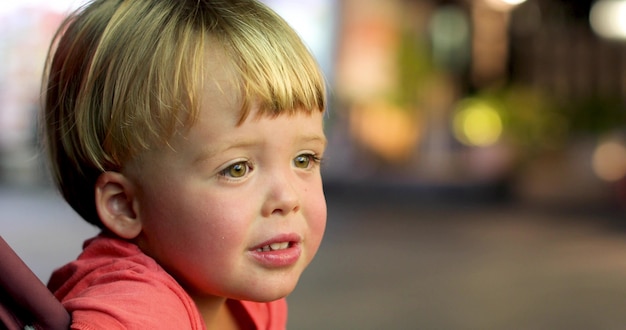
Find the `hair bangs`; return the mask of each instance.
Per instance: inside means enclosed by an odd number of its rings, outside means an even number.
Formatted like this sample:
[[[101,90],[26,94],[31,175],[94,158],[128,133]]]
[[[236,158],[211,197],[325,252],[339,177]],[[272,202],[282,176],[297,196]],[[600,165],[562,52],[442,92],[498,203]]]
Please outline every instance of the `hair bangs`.
[[[235,38],[230,37],[226,49],[232,53],[232,58],[241,80],[243,104],[240,122],[244,121],[248,116],[252,106],[258,107],[256,114],[260,116],[277,116],[283,114],[293,114],[300,111],[324,111],[326,106],[326,88],[324,76],[316,61],[298,35],[276,14],[273,19],[278,21],[278,28],[274,30],[243,29],[238,31],[243,34]],[[274,14],[269,11],[268,15]]]

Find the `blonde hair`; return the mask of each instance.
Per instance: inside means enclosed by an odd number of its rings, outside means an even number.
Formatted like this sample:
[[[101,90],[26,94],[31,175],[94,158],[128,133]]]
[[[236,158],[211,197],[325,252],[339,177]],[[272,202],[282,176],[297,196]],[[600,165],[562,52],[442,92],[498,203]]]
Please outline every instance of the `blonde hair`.
[[[242,101],[241,122],[247,117],[252,102],[259,104],[261,114],[273,116],[298,111],[324,111],[326,94],[324,79],[313,57],[294,31],[276,14],[256,0],[95,0],[74,13],[64,21],[53,40],[44,78],[43,131],[55,183],[69,204],[87,221],[100,226],[94,202],[94,185],[102,171],[120,171],[125,163],[145,150],[164,145],[173,134],[192,125],[199,109],[200,93],[204,77],[211,74],[204,69],[209,48],[219,50],[236,70],[240,95]]]

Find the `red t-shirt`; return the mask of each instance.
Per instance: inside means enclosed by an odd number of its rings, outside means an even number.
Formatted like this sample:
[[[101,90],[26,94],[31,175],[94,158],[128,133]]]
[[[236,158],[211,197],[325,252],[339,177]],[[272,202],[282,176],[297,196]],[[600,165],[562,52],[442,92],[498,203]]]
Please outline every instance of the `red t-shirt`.
[[[66,265],[53,273],[48,286],[71,314],[72,318],[71,329],[206,329],[205,324],[192,299],[178,283],[153,259],[146,255],[134,244],[118,239],[101,235],[85,242],[83,253],[74,261]],[[227,304],[236,318],[254,324],[256,329],[286,329],[287,309],[285,298],[273,302],[263,303],[244,301],[228,300]]]

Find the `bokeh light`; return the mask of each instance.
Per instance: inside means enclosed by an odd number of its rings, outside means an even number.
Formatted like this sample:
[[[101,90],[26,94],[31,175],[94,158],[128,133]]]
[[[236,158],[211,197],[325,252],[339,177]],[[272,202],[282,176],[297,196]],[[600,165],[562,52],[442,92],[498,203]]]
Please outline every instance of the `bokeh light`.
[[[590,12],[589,18],[590,24],[595,33],[602,37],[610,39],[626,39],[626,1],[620,0],[601,0],[596,2],[595,2]]]
[[[499,10],[510,10],[516,6],[517,6],[525,2],[527,0],[485,0],[486,3],[494,9]]]
[[[453,119],[453,131],[456,138],[462,143],[469,146],[488,146],[497,142],[502,134],[503,126],[501,117],[496,107],[484,101],[476,99],[469,99],[461,102]]]
[[[592,164],[594,172],[600,179],[611,182],[615,182],[621,180],[626,174],[626,146],[615,139],[609,139],[598,144],[593,154]]]

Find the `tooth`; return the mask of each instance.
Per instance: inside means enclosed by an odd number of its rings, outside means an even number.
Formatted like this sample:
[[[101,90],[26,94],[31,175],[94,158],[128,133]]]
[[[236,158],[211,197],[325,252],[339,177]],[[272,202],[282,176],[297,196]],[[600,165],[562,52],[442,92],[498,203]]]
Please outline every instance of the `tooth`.
[[[288,248],[289,243],[287,242],[283,242],[281,243],[274,243],[270,244],[271,249],[274,250],[280,250]]]
[[[280,243],[273,243],[262,247],[257,249],[258,252],[267,252],[271,251],[287,249],[289,247],[290,243],[288,242],[282,242]]]
[[[281,248],[282,244],[280,243],[274,243],[270,244],[271,249],[274,250],[279,250]]]

